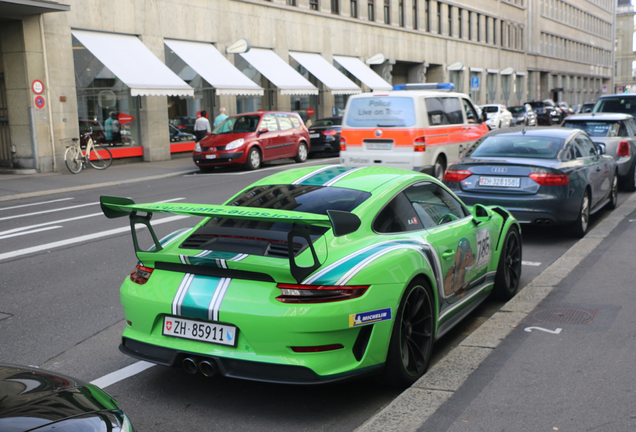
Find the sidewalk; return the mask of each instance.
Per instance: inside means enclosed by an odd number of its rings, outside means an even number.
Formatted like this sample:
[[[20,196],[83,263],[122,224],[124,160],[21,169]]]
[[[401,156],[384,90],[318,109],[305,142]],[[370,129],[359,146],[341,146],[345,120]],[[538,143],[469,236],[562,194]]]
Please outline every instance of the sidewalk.
[[[36,174],[0,174],[0,202],[4,201],[44,196],[54,191],[57,193],[74,191],[106,186],[177,176],[192,172],[198,172],[198,168],[193,164],[190,152],[181,155],[173,154],[171,160],[156,162],[134,162],[126,163],[122,161],[115,160],[112,166],[105,170],[96,170],[90,167],[76,175],[70,173],[65,166],[59,167],[61,172]]]
[[[636,359],[636,267],[634,263],[636,236],[636,194],[626,201],[521,291],[498,312],[432,368],[415,384],[357,430],[361,432],[384,431],[453,431],[636,431],[635,391]]]

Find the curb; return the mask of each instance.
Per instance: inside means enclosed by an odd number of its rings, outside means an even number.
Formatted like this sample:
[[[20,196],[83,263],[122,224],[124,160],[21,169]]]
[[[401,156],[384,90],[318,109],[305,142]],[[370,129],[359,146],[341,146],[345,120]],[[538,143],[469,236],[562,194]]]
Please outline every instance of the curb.
[[[0,202],[6,201],[23,199],[55,194],[93,189],[99,188],[139,182],[148,181],[179,176],[193,173],[198,170],[186,170],[164,174],[116,181],[82,185],[65,188],[50,190],[39,191],[0,197]]]
[[[636,210],[636,194],[634,194],[576,243],[564,254],[521,290],[497,312],[427,372],[415,383],[384,408],[354,431],[359,432],[406,432],[418,430],[436,411],[443,403],[450,399],[472,373],[514,328],[518,326],[559,283],[584,259],[630,214]]]

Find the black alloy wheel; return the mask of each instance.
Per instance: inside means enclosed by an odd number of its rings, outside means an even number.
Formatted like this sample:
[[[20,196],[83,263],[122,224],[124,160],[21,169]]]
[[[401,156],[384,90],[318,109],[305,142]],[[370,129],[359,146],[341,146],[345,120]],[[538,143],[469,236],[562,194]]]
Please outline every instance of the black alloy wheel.
[[[433,305],[434,299],[429,283],[423,279],[415,279],[406,289],[399,306],[395,319],[385,366],[380,379],[382,383],[396,387],[403,387],[410,386],[426,372],[430,361],[433,345],[434,310]]]
[[[515,296],[518,289],[520,281],[522,266],[522,247],[520,235],[518,229],[512,225],[506,234],[497,269],[493,291],[493,295],[500,300],[508,300]]]

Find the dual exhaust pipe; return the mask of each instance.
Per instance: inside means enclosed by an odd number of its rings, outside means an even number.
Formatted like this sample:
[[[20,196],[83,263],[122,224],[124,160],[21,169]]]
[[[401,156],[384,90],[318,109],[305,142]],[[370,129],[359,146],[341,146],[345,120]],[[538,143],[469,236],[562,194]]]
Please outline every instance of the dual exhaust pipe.
[[[206,360],[200,361],[189,357],[182,360],[182,366],[185,371],[190,374],[196,374],[199,370],[205,377],[211,377],[216,375],[219,373],[219,369],[215,362]]]
[[[536,219],[535,222],[535,224],[543,226],[550,226],[553,224],[552,220],[548,219]]]

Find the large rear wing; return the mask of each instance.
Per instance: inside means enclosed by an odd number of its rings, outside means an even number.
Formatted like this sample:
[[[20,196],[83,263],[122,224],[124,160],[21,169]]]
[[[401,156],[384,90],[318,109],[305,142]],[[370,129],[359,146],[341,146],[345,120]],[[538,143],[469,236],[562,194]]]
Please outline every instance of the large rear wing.
[[[338,237],[353,233],[360,227],[361,222],[357,215],[349,212],[334,210],[327,210],[327,215],[316,214],[285,210],[230,206],[182,203],[159,203],[137,204],[130,198],[101,196],[100,201],[101,208],[106,217],[111,219],[128,216],[130,220],[132,236],[136,253],[146,252],[140,248],[136,232],[136,224],[142,224],[150,231],[154,245],[154,252],[162,251],[162,247],[150,223],[153,213],[159,213],[206,217],[218,217],[238,219],[288,223],[292,224],[292,228],[288,235],[288,254],[291,272],[298,282],[302,280],[320,266],[314,247],[309,234],[309,227],[313,225],[332,228],[334,236]],[[302,237],[307,241],[313,256],[313,265],[309,267],[300,267],[296,265],[293,247],[293,237]],[[138,215],[139,211],[146,215]]]

